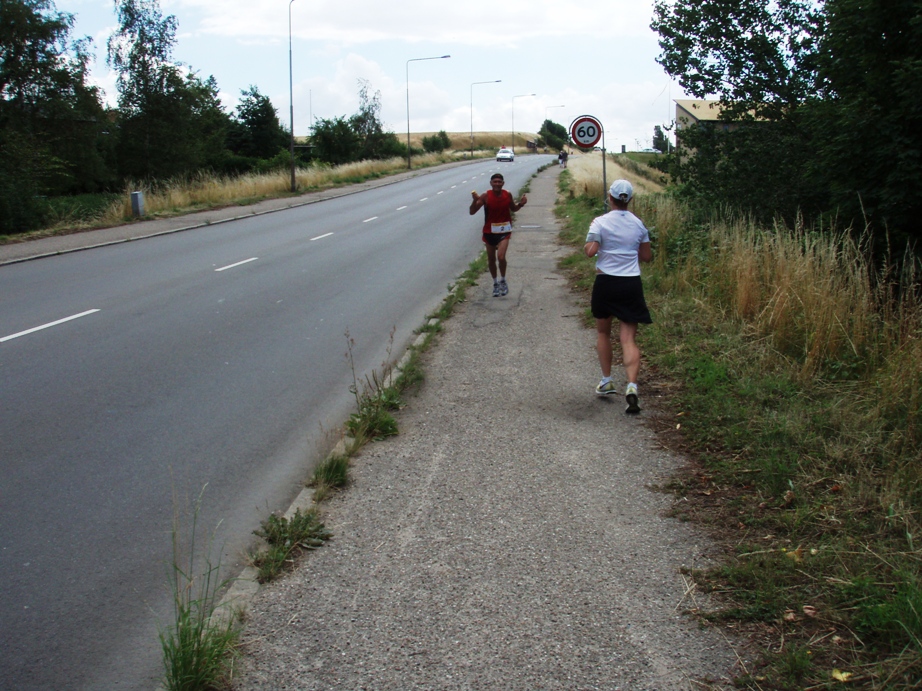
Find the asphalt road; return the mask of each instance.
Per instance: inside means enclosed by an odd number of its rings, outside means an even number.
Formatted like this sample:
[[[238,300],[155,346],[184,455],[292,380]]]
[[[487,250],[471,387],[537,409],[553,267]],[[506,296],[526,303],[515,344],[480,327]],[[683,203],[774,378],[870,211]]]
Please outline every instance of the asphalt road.
[[[487,190],[489,171],[500,167],[514,193],[548,157],[532,156],[507,165],[485,162],[441,171],[344,198],[171,235],[0,267],[0,581],[4,592],[0,609],[0,689],[152,689],[161,670],[157,627],[169,624],[167,580],[173,515],[179,512],[183,535],[189,532],[191,502],[204,489],[198,521],[198,546],[212,536],[229,568],[239,568],[252,531],[272,511],[286,507],[351,410],[353,373],[347,353],[347,333],[359,377],[402,351],[426,316],[444,297],[446,287],[480,251],[480,218],[467,215],[471,189]]]

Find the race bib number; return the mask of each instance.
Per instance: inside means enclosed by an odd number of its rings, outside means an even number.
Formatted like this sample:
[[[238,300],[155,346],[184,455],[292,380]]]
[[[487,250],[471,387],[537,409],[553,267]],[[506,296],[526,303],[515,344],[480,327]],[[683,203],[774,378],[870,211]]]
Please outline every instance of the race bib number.
[[[512,227],[511,222],[507,222],[503,223],[491,223],[491,233],[507,233],[512,232]]]

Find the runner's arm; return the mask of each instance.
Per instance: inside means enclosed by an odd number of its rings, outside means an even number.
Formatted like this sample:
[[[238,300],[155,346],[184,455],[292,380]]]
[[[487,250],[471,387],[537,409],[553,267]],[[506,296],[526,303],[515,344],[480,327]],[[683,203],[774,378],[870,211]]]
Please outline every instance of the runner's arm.
[[[484,206],[485,202],[485,195],[478,195],[476,191],[472,191],[472,201],[469,210],[470,215],[476,214],[478,210]]]
[[[652,251],[650,242],[644,242],[639,245],[638,252],[638,258],[640,262],[644,262],[646,263],[652,261]]]
[[[511,206],[512,211],[517,211],[526,205],[527,201],[527,196],[523,194],[521,198],[517,204],[514,200]]]

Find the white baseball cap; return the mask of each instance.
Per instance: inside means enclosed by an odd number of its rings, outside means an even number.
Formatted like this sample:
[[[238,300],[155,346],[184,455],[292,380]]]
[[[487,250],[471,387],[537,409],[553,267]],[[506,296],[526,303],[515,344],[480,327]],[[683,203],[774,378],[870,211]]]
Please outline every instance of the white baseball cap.
[[[624,179],[620,179],[613,182],[609,191],[610,195],[615,199],[625,203],[629,202],[633,195],[633,188],[630,182]]]

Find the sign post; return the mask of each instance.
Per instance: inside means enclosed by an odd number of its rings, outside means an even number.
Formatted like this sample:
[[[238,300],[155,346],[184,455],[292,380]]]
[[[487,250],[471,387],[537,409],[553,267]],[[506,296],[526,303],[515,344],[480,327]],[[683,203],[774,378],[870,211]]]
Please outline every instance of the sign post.
[[[581,115],[572,121],[570,128],[570,137],[579,148],[588,149],[594,148],[602,140],[602,158],[604,199],[607,203],[608,195],[606,165],[606,153],[604,139],[604,130],[602,124],[597,118],[587,115]]]

